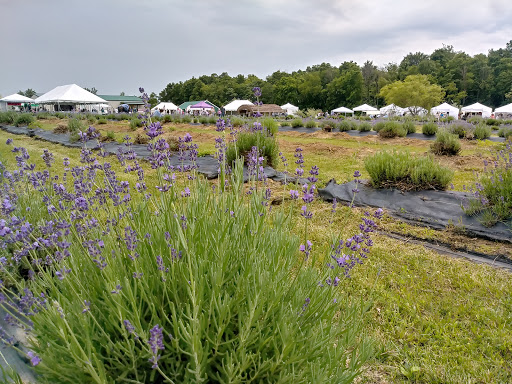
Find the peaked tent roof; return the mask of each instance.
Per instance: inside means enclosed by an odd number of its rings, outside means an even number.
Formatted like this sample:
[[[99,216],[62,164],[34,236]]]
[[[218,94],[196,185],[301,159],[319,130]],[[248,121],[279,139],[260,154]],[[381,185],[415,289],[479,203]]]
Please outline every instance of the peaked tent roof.
[[[34,100],[38,103],[63,103],[86,104],[91,104],[106,103],[106,101],[99,97],[75,84],[71,84],[67,85],[59,86],[53,89]]]
[[[32,102],[35,100],[33,99],[16,93],[11,95],[10,95],[0,99],[0,101],[4,102],[21,103],[25,103]]]
[[[398,106],[394,104],[390,104],[379,109],[380,114],[387,114],[390,112],[397,113],[401,113],[405,112],[405,109]]]
[[[169,110],[177,110],[178,108],[174,103],[170,102],[160,102],[159,104],[152,108],[150,109],[153,111],[158,109]]]
[[[467,107],[462,107],[460,110],[463,112],[482,112],[482,114],[485,112],[489,114],[489,116],[490,116],[492,112],[492,108],[479,103],[475,103],[475,104],[468,105]]]
[[[512,103],[505,105],[501,107],[495,109],[495,113],[512,113]]]
[[[192,106],[202,101],[187,101],[189,102],[185,102],[180,105],[179,104],[179,108],[185,111],[187,108]],[[215,105],[207,100],[202,100],[206,103],[215,108],[216,113],[217,112],[219,108]]]
[[[213,106],[209,104],[204,101],[201,101],[198,103],[190,106],[191,110],[192,108],[197,109],[212,109],[213,107]]]
[[[233,112],[237,111],[240,106],[245,105],[251,105],[254,103],[248,100],[234,100],[224,106],[224,110],[228,112]]]
[[[454,107],[449,104],[445,102],[445,103],[439,105],[435,107],[431,108],[430,113],[432,114],[448,112],[450,115],[456,119],[458,119],[459,109],[455,107]]]
[[[283,105],[282,104],[281,108],[286,109],[294,109],[298,110],[300,108],[296,106],[295,106],[290,103],[287,103]]]
[[[373,107],[368,105],[368,104],[364,104],[357,107],[353,108],[353,111],[370,112],[378,112],[378,109],[377,109]]]
[[[342,107],[337,108],[331,111],[331,113],[354,113],[354,111],[348,108],[342,106]]]

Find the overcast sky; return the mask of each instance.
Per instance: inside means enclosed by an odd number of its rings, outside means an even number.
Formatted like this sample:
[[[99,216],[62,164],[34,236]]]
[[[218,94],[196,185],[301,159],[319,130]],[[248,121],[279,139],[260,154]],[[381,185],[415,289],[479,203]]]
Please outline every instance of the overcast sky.
[[[270,0],[80,0],[0,0],[0,94],[4,96],[29,88],[43,93],[59,85],[75,83],[83,87],[96,87],[99,94],[137,94],[139,85],[158,93],[168,84],[211,73],[254,74],[263,78],[277,70],[288,72],[324,62],[335,65],[352,60],[360,64],[370,59],[378,66],[391,62],[400,62],[407,53],[420,51],[428,54],[445,44],[472,55],[504,47],[512,37],[512,9],[509,0]]]

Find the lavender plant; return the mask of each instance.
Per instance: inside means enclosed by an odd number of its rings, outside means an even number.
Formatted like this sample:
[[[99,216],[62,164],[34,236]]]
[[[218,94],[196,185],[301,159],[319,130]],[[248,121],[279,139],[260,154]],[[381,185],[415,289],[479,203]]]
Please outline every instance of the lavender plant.
[[[292,233],[293,220],[290,211],[263,209],[269,206],[270,192],[268,188],[255,189],[249,194],[243,193],[243,161],[236,159],[228,188],[212,188],[208,182],[195,174],[196,146],[189,134],[179,140],[181,165],[175,168],[170,165],[169,145],[159,137],[163,131],[159,123],[151,120],[146,95],[141,88],[147,112],[142,116],[152,155],[148,164],[156,173],[157,185],[146,185],[145,172],[126,137],[126,150],[118,152],[117,157],[124,172],[136,174],[135,186],[116,173],[112,164],[104,160],[102,148],[97,154],[84,147],[81,152],[81,165],[71,164],[67,158],[60,166],[49,151],[42,153],[43,170],[39,168],[26,150],[12,142],[14,161],[8,170],[2,163],[0,238],[1,305],[8,312],[9,320],[30,334],[28,358],[45,381],[55,383],[95,382],[178,383],[287,382],[300,383],[323,382],[350,383],[357,376],[372,353],[371,345],[361,331],[361,306],[350,302],[338,288],[346,275],[369,254],[375,223],[369,213],[364,219],[359,233],[345,240],[337,240],[327,266],[312,268],[305,263],[314,251],[314,244],[305,236],[303,245]],[[313,166],[309,172],[309,184],[302,187],[303,215],[306,222],[312,218],[308,206],[313,199],[319,169]],[[261,149],[254,146],[249,157],[254,182],[263,182]],[[297,174],[304,175],[302,152],[296,151]],[[81,134],[84,141],[98,136],[93,127]],[[219,161],[223,166],[224,141],[218,145]],[[0,331],[2,341],[10,345],[14,340]]]
[[[506,221],[512,218],[512,142],[508,141],[503,149],[496,153],[495,159],[492,162],[484,161],[484,171],[478,175],[477,181],[470,189],[474,197],[463,204],[463,208],[467,214],[471,215],[480,214],[480,221],[487,226],[493,226],[499,221]]]

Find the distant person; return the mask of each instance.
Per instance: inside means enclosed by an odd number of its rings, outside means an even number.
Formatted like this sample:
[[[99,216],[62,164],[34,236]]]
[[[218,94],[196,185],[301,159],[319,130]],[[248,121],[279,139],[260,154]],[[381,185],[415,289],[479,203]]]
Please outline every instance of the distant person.
[[[154,111],[152,116],[155,117],[162,117],[162,116],[159,110],[156,110]]]

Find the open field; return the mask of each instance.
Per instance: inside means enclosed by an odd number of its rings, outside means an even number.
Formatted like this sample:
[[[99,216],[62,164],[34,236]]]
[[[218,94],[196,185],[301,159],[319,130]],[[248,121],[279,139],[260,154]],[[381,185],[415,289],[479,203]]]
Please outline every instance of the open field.
[[[381,234],[374,236],[375,246],[369,258],[341,285],[342,295],[356,301],[360,300],[371,305],[363,317],[364,333],[377,342],[377,353],[358,382],[377,383],[505,383],[512,381],[512,277],[509,272],[437,254],[420,246],[397,241]],[[429,150],[430,142],[419,140],[398,138],[384,140],[377,136],[355,138],[343,133],[325,133],[321,131],[314,133],[281,132],[277,135],[280,148],[293,168],[295,147],[302,147],[306,170],[315,164],[320,170],[318,186],[322,186],[332,178],[339,183],[352,180],[354,171],[360,170],[363,179],[369,178],[364,167],[364,158],[381,150],[404,149],[416,154],[426,154]],[[313,217],[309,225],[309,236],[318,254],[328,254],[331,229],[346,237],[355,232],[364,209],[339,207],[334,215],[329,204],[317,199],[311,205]],[[512,258],[512,245],[478,239],[469,239],[454,228],[440,231],[409,225],[387,216],[379,224],[380,230],[446,243],[455,248],[462,248],[492,255],[504,255]],[[484,160],[490,160],[494,151],[503,145],[489,142],[462,141],[461,156],[451,157],[437,156],[436,160],[456,171],[453,183],[455,190],[461,190],[475,181],[474,173],[482,171]],[[25,147],[34,159],[39,159],[46,147],[53,153],[58,165],[66,156],[77,164],[81,151],[23,137],[11,136],[0,130],[0,154],[3,163],[11,148],[4,143],[10,137]],[[199,154],[213,154],[215,150],[214,139],[220,135],[213,126],[192,126],[184,124],[164,124],[164,138],[182,136],[189,132],[198,146]],[[110,122],[96,126],[103,135],[113,130],[117,141],[128,134],[133,137],[144,132],[142,128],[132,131],[126,122]],[[156,173],[146,166],[146,182],[151,189],[157,182]],[[298,207],[294,207],[297,211],[294,232],[299,238],[303,236]],[[274,196],[292,187],[270,182]],[[53,129],[61,120],[45,120],[42,129]],[[122,175],[132,183],[136,181],[135,174]],[[283,207],[292,208],[291,202],[286,200]]]

